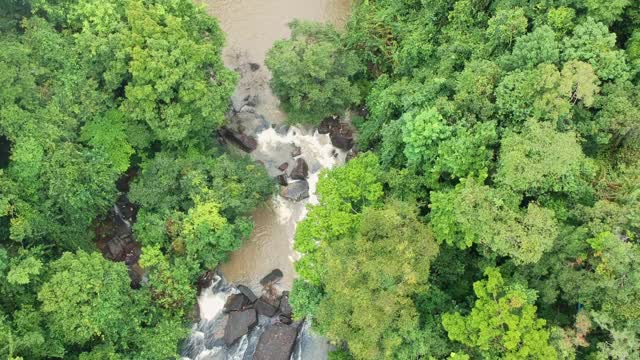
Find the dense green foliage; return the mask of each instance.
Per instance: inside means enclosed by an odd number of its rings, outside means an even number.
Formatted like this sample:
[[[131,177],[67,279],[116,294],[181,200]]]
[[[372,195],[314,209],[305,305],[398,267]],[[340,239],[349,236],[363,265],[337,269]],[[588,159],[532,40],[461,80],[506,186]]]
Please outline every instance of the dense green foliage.
[[[266,63],[273,74],[272,87],[276,95],[281,99],[283,107],[289,114],[290,122],[318,123],[325,117],[342,113],[346,108],[360,100],[359,89],[349,81],[360,69],[360,64],[354,52],[346,49],[342,44],[339,34],[332,26],[302,21],[294,21],[290,23],[291,33],[291,40],[278,40],[267,54]]]
[[[301,278],[296,281],[291,297],[296,312],[313,316],[315,328],[341,346],[333,357],[363,359],[632,359],[640,357],[640,264],[639,221],[640,95],[640,8],[637,1],[552,1],[489,0],[485,1],[358,0],[344,32],[330,39],[336,48],[357,55],[362,70],[346,76],[363,94],[363,102],[355,104],[362,117],[354,117],[361,155],[343,167],[322,175],[318,187],[319,204],[311,206],[308,217],[298,227],[295,246],[303,255],[297,265]],[[275,91],[288,79],[306,78],[308,70],[291,68],[292,74],[273,73]],[[306,63],[320,62],[325,54],[308,53],[303,57]],[[306,82],[286,83],[296,91],[305,93]],[[279,43],[277,47],[295,47],[296,39]],[[343,104],[328,109],[329,114],[342,112]]]
[[[47,1],[6,1],[0,3],[0,134],[0,358],[17,359],[65,358],[74,359],[165,359],[178,357],[179,343],[189,334],[187,325],[196,300],[196,278],[205,270],[212,269],[248,236],[252,228],[249,213],[274,190],[264,170],[250,160],[228,156],[215,144],[213,132],[223,123],[237,75],[224,67],[220,54],[225,39],[215,20],[189,0]],[[128,197],[141,209],[133,233],[142,247],[142,258],[132,269],[146,274],[139,288],[133,289],[126,264],[103,259],[94,241],[108,212],[120,195],[115,183],[124,173],[137,174]]]

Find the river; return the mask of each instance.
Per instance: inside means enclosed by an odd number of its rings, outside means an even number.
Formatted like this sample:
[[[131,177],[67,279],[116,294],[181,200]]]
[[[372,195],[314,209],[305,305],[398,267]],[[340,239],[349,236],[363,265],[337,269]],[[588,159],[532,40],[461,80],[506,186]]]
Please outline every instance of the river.
[[[287,24],[294,19],[304,19],[332,23],[341,28],[348,18],[351,6],[350,0],[210,0],[204,2],[209,14],[217,18],[226,36],[227,41],[223,54],[225,64],[242,75],[233,98],[234,108],[242,115],[241,107],[246,106],[246,99],[250,98],[251,110],[245,114],[253,119],[257,116],[260,120],[241,124],[244,132],[256,137],[258,148],[251,153],[251,157],[262,162],[271,176],[279,175],[278,165],[286,162],[293,166],[294,158],[302,157],[309,165],[309,198],[300,202],[289,201],[278,195],[253,212],[255,227],[249,239],[218,269],[225,279],[220,279],[210,288],[204,290],[198,299],[200,310],[201,322],[196,325],[183,353],[191,359],[250,359],[260,334],[271,324],[263,318],[258,326],[230,348],[209,340],[218,336],[224,326],[225,316],[221,311],[228,296],[237,291],[232,285],[246,285],[260,296],[262,288],[258,282],[273,269],[280,269],[284,275],[277,285],[279,291],[289,290],[296,275],[293,265],[298,256],[293,249],[293,239],[297,223],[305,217],[307,204],[317,202],[314,193],[320,170],[343,164],[346,154],[332,146],[328,135],[320,135],[312,128],[282,126],[286,115],[281,112],[268,84],[270,75],[264,63],[266,52],[276,40],[288,37],[290,32]],[[292,358],[315,360],[326,359],[328,348],[326,341],[309,331],[309,323],[304,323]],[[237,117],[230,121],[240,122]],[[302,154],[291,154],[295,150]]]

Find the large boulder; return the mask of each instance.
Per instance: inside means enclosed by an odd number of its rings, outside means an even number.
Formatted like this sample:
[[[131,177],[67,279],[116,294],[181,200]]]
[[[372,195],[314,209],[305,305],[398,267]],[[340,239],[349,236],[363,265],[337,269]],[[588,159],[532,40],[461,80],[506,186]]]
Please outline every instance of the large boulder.
[[[308,177],[309,169],[307,162],[302,158],[297,158],[294,166],[290,173],[290,178],[292,179],[299,180],[303,180],[307,178]]]
[[[283,278],[283,274],[281,270],[279,269],[274,269],[262,279],[261,278],[260,284],[263,286],[267,286],[276,282],[282,279]]]
[[[340,122],[338,118],[334,117],[330,117],[323,120],[317,129],[320,134],[329,134],[333,146],[346,151],[352,148],[354,144],[354,135],[355,131],[353,127],[346,123]]]
[[[238,285],[237,288],[242,294],[246,296],[250,303],[254,303],[258,298],[253,292],[252,290],[247,287],[243,285]]]
[[[330,138],[332,145],[338,148],[346,151],[352,148],[354,144],[354,130],[349,125],[345,124],[340,124],[340,127],[336,129],[330,133]]]
[[[280,194],[283,197],[289,200],[295,201],[299,201],[309,197],[309,183],[305,180],[299,180],[301,181],[290,182],[287,187],[282,187]]]
[[[249,299],[243,294],[242,293],[238,294],[233,294],[227,298],[226,302],[223,309],[224,312],[240,311],[249,303]]]
[[[250,329],[257,325],[257,315],[255,309],[246,309],[248,310],[231,312],[225,327],[224,339],[225,343],[229,346],[233,344],[237,340],[248,333]]]
[[[260,337],[252,360],[289,360],[294,347],[297,335],[297,328],[283,324],[275,324],[267,329]]]
[[[320,124],[317,129],[319,134],[329,134],[334,128],[338,127],[340,123],[338,118],[336,117],[326,117]]]
[[[259,298],[254,304],[254,307],[258,314],[261,315],[268,317],[272,317],[277,313],[278,309],[278,307],[273,305],[263,298]]]
[[[254,151],[257,147],[257,140],[250,136],[243,133],[226,128],[222,128],[220,131],[221,135],[226,139],[232,142],[242,149],[242,150],[246,152],[250,152]]]

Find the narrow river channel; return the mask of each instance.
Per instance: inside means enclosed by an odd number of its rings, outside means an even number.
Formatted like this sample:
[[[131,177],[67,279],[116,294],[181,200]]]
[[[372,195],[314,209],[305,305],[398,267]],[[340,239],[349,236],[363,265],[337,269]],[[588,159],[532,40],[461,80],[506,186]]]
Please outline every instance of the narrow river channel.
[[[213,359],[251,359],[260,334],[271,324],[263,318],[257,327],[232,346],[222,346],[211,339],[218,338],[225,325],[226,318],[222,311],[226,299],[237,290],[231,285],[244,285],[250,288],[259,296],[263,290],[259,281],[273,269],[282,270],[283,278],[277,283],[278,291],[289,290],[296,275],[293,265],[298,256],[293,249],[293,239],[297,223],[305,217],[307,204],[317,201],[314,194],[320,170],[343,164],[346,154],[333,146],[328,135],[322,135],[312,128],[284,126],[285,115],[278,109],[278,102],[269,88],[270,75],[264,63],[265,54],[275,41],[289,36],[288,23],[294,19],[303,19],[326,22],[342,27],[346,21],[351,7],[351,0],[210,0],[204,2],[209,14],[217,18],[226,36],[227,42],[223,54],[225,64],[241,74],[233,101],[235,111],[252,119],[245,123],[240,120],[242,131],[255,137],[259,145],[249,156],[263,163],[272,177],[280,174],[279,166],[285,162],[292,166],[297,158],[303,158],[308,165],[309,198],[296,202],[277,195],[253,213],[255,227],[251,237],[218,268],[224,278],[216,278],[212,287],[204,290],[198,299],[201,321],[196,325],[184,351],[185,357],[198,360]],[[292,359],[326,360],[328,348],[325,340],[311,333],[306,322],[302,327]],[[236,105],[250,98],[251,111],[243,113],[239,108],[247,105]]]

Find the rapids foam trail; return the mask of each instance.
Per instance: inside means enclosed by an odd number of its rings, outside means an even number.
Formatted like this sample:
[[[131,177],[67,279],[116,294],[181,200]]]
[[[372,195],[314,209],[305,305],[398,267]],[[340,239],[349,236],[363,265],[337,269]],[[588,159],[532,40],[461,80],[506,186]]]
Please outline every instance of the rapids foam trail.
[[[318,202],[315,191],[321,170],[331,168],[344,162],[346,153],[333,147],[328,136],[319,134],[313,129],[304,129],[292,127],[284,134],[280,134],[272,128],[266,129],[257,135],[258,147],[251,155],[254,159],[262,161],[272,176],[278,175],[277,167],[286,161],[292,166],[296,158],[302,158],[309,164],[309,199],[298,202],[289,201],[278,195],[263,207],[255,211],[253,215],[256,230],[245,244],[231,255],[228,261],[220,266],[220,270],[230,282],[248,286],[257,292],[262,291],[258,281],[273,269],[279,269],[285,274],[279,285],[282,290],[289,290],[296,275],[292,263],[300,257],[293,249],[293,241],[297,223],[303,219],[307,211],[305,204]],[[298,147],[301,151],[301,156],[291,157],[291,150]]]

